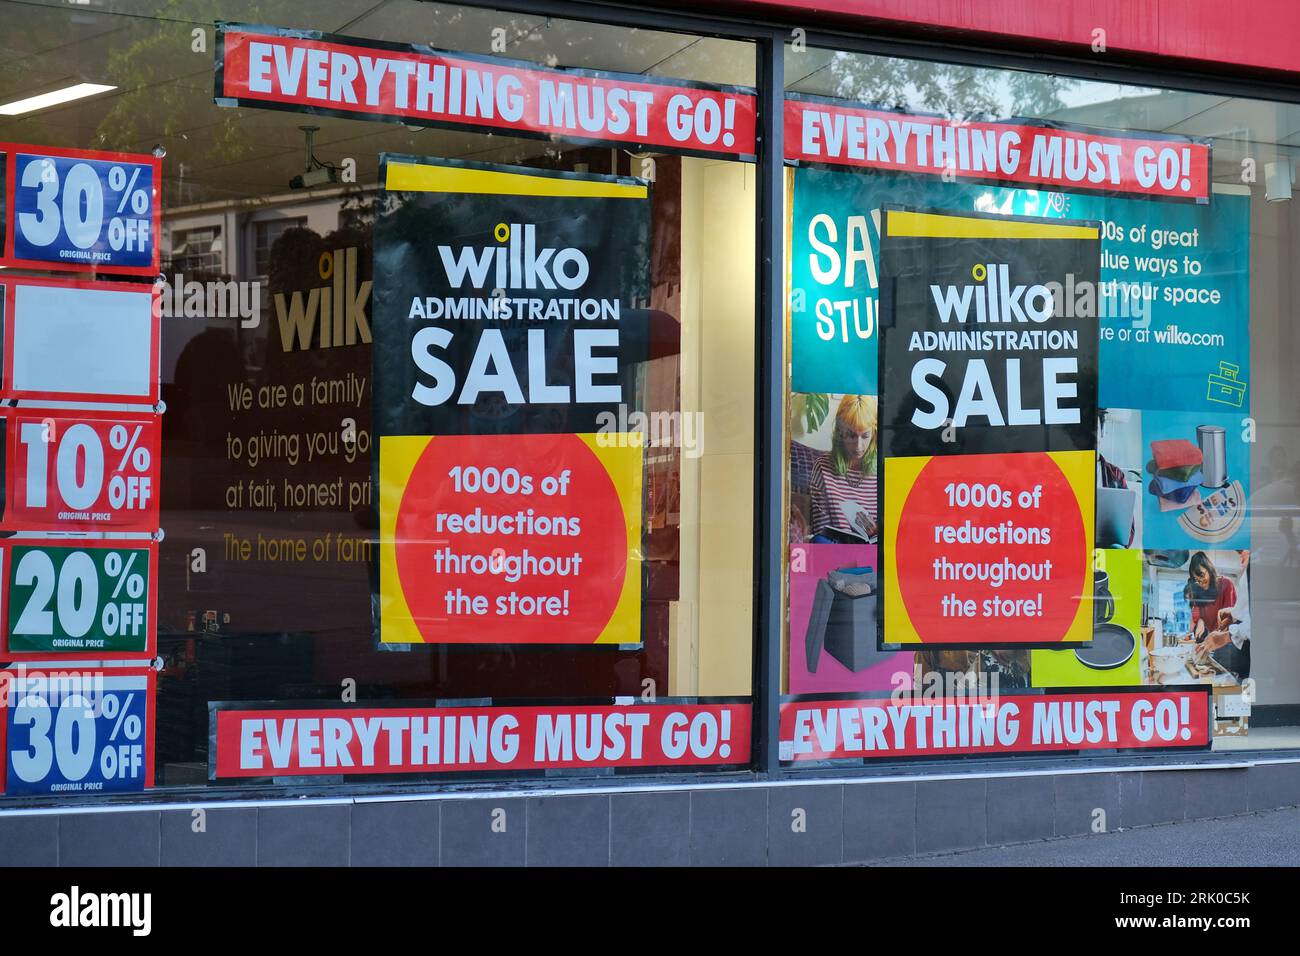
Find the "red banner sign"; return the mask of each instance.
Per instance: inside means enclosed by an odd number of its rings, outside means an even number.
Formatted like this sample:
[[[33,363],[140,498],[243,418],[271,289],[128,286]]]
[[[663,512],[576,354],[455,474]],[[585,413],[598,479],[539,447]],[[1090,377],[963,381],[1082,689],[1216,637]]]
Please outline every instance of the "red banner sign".
[[[1210,191],[1210,145],[1181,137],[1123,136],[1097,130],[1026,124],[1022,122],[965,122],[937,116],[912,115],[821,99],[787,97],[785,103],[785,150],[787,159],[856,167],[951,176],[955,178],[1035,186],[1072,191],[1097,191],[1209,202]]]
[[[438,51],[424,45],[394,44],[263,27],[219,24],[215,92],[219,105],[260,106],[375,120],[477,130],[502,130],[518,135],[595,143],[644,145],[690,154],[752,159],[755,152],[756,98],[752,90],[605,72],[547,68],[531,63],[500,58]]]
[[[1196,748],[1210,745],[1210,694],[1207,688],[1174,691],[1112,690],[1077,693],[932,700],[912,699],[794,701],[781,704],[779,746],[783,762],[851,758],[876,758],[1147,748]]]
[[[6,497],[2,526],[7,529],[65,531],[155,531],[159,526],[160,420],[154,415],[108,412],[25,409],[7,415],[9,466],[6,470]]]
[[[597,767],[661,767],[747,764],[750,758],[751,705],[743,703],[574,706],[345,708],[300,710],[266,709],[220,709],[214,713],[215,750],[209,774],[214,779],[257,776],[421,773]]]

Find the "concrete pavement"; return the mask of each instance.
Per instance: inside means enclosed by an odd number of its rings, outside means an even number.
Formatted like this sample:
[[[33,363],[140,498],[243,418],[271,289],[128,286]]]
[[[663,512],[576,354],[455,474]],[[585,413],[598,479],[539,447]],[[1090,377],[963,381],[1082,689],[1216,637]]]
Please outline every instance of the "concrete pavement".
[[[1240,866],[1300,866],[1300,807],[1222,818],[1143,827],[1098,834],[881,861],[876,866],[1142,866],[1217,867]]]

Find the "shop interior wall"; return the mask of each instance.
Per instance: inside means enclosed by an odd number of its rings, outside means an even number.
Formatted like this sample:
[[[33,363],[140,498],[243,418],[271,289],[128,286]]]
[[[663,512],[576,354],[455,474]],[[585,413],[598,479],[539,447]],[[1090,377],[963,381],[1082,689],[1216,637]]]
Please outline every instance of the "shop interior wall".
[[[1252,448],[1252,472],[1255,477],[1251,506],[1252,569],[1251,573],[1254,661],[1252,673],[1257,683],[1257,700],[1262,706],[1300,703],[1300,561],[1285,562],[1300,526],[1296,518],[1297,484],[1300,480],[1300,335],[1297,331],[1297,306],[1300,302],[1300,271],[1296,267],[1300,225],[1300,202],[1266,202],[1263,188],[1252,189],[1251,284],[1252,412],[1257,424],[1256,440]]]
[[[682,458],[682,529],[683,567],[699,567],[699,575],[682,575],[682,603],[675,621],[673,673],[679,687],[671,692],[714,696],[750,694],[752,680],[753,602],[752,568],[753,533],[755,297],[754,264],[756,185],[755,168],[742,164],[685,158],[682,164],[682,335],[683,343],[682,408],[700,412],[703,455]],[[698,670],[684,656],[693,649],[698,656]],[[685,689],[696,674],[698,688]],[[699,563],[687,559],[692,550]]]

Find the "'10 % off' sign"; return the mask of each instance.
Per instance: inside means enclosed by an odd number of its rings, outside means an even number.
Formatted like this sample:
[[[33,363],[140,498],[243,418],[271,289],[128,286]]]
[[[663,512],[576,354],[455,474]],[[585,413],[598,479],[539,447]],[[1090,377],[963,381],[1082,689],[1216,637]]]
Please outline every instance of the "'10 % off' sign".
[[[8,499],[4,526],[19,530],[153,531],[158,528],[159,422],[157,416],[85,411],[55,414],[38,411],[14,412],[10,432],[10,459],[15,465],[7,471]]]

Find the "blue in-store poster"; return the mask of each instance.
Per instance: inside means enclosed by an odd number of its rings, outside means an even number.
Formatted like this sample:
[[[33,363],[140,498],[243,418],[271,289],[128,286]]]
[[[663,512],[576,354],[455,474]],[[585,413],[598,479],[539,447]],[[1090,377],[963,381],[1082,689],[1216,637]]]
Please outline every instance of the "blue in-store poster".
[[[792,171],[790,312],[793,392],[877,395],[879,223],[881,205],[891,203],[938,209],[968,210],[1042,216],[1051,193],[945,182],[941,178],[907,174],[840,171],[800,166]]]
[[[1147,410],[1141,413],[1141,497],[1143,513],[1142,547],[1146,549],[1184,549],[1200,547],[1241,550],[1250,548],[1249,500],[1251,491],[1250,468],[1251,437],[1240,415],[1177,411]]]
[[[1062,290],[1071,308],[1096,308],[1101,330],[1099,400],[1104,407],[1249,414],[1249,266],[1250,198],[1246,190],[1217,185],[1209,205],[1074,194],[943,181],[940,177],[799,167],[793,170],[790,208],[792,391],[799,392],[877,394],[879,208],[885,202],[929,208],[1102,221],[1103,229],[1100,289],[1068,285]]]
[[[1103,220],[1102,253],[1100,399],[1102,406],[1248,414],[1250,402],[1249,291],[1250,196],[1246,188],[1216,186],[1209,205],[1070,195],[1061,210],[1066,217]]]

